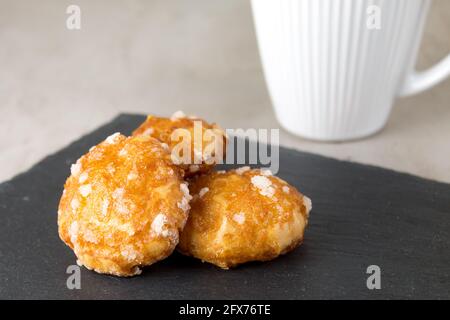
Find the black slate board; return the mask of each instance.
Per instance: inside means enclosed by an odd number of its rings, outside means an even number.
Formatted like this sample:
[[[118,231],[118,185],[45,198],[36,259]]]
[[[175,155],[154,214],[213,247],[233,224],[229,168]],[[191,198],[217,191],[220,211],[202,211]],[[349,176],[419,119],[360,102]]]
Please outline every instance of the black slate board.
[[[211,265],[175,253],[169,258],[145,269],[141,276],[125,279],[97,274],[82,268],[80,290],[68,290],[66,268],[76,262],[72,251],[61,242],[57,233],[57,206],[70,165],[91,147],[113,132],[130,133],[145,117],[137,115],[121,115],[108,124],[41,161],[28,171],[0,185],[0,299],[69,298],[98,299],[201,299],[335,299],[450,298],[450,185],[435,182],[379,168],[340,161],[282,148],[280,152],[280,177],[287,180],[313,199],[313,208],[304,244],[294,251],[271,262],[247,264],[229,271],[223,271]],[[366,286],[366,267],[377,264],[381,269],[381,290],[368,290]]]

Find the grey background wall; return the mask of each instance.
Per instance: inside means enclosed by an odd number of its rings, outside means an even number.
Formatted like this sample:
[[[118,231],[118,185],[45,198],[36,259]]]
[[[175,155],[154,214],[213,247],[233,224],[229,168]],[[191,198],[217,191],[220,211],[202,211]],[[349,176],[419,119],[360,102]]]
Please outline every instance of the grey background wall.
[[[166,116],[179,109],[198,115],[229,128],[278,128],[266,89],[258,54],[249,2],[245,0],[111,1],[102,0],[52,1],[0,0],[0,182],[24,170],[43,157],[53,152],[122,112],[154,113]],[[356,142],[333,144],[315,143],[298,138],[282,131],[280,142],[284,145],[337,158],[379,165],[450,183],[450,80],[429,91],[397,102],[387,127],[378,135]],[[430,66],[450,50],[450,0],[435,0],[431,9],[418,64],[419,68]],[[82,30],[70,31],[65,27],[66,9],[69,4],[78,4],[82,11]]]

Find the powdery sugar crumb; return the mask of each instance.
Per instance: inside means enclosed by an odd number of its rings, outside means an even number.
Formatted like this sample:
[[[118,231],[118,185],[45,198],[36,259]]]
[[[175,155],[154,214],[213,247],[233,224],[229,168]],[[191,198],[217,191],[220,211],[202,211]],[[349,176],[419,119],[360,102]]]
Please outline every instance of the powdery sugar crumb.
[[[187,212],[190,208],[189,201],[192,200],[192,196],[189,193],[189,191],[187,183],[184,183],[180,184],[180,190],[182,191],[183,195],[183,197],[181,201],[177,203],[177,206],[185,212]]]
[[[85,197],[86,197],[91,193],[92,189],[90,184],[86,184],[88,185],[83,185],[79,187],[79,191],[82,196]]]
[[[312,203],[311,199],[306,196],[303,196],[303,202],[307,210],[308,213],[312,208]]]
[[[248,166],[244,166],[242,167],[241,167],[235,170],[235,171],[238,175],[242,175],[245,171],[246,172],[250,170],[250,167]]]
[[[104,199],[102,203],[102,207],[101,212],[103,216],[106,216],[108,209],[109,205],[109,201],[108,199]]]
[[[180,110],[172,114],[171,119],[173,121],[181,118],[185,118],[186,116],[184,112]]]
[[[189,202],[184,196],[181,201],[177,203],[177,206],[185,212],[187,212],[190,208]]]
[[[78,199],[74,198],[73,198],[71,202],[71,207],[73,211],[76,211],[78,208],[80,203],[79,203]]]
[[[88,174],[89,173],[86,172],[82,173],[79,177],[79,183],[82,184],[88,179]]]
[[[128,214],[129,213],[129,209],[126,200],[122,197],[124,197],[125,190],[122,188],[116,188],[112,194],[113,199],[115,200],[114,204],[116,209],[118,213],[124,214]]]
[[[233,220],[237,222],[239,224],[243,224],[245,221],[245,216],[243,212],[240,212],[233,215]]]
[[[168,219],[167,219],[166,215],[162,213],[158,213],[156,217],[154,219],[151,225],[151,230],[157,235],[161,236],[166,237],[170,235],[170,231],[167,228]]]
[[[85,229],[83,232],[83,238],[88,242],[94,243],[98,243],[98,240],[95,234],[89,229]]]
[[[127,180],[133,180],[137,178],[139,176],[134,172],[130,172],[127,177]]]
[[[127,259],[128,261],[132,261],[136,259],[137,258],[137,254],[132,245],[126,245],[121,251],[121,255]]]
[[[264,196],[271,197],[274,195],[275,191],[276,190],[272,187],[272,183],[267,177],[258,175],[259,176],[253,176],[251,179],[252,184],[257,188],[259,189],[259,193]]]
[[[117,212],[125,215],[129,214],[129,210],[125,202],[123,201],[118,201],[116,204],[116,208]]]
[[[182,192],[185,198],[188,198],[186,199],[190,200],[193,198],[190,196],[189,189],[187,183],[184,183],[180,184],[180,189]]]
[[[72,164],[70,170],[71,170],[71,174],[74,176],[76,176],[80,173],[81,169],[81,164],[78,160],[75,164]]]
[[[284,193],[289,193],[290,191],[289,187],[288,186],[284,186],[283,185],[282,190]]]
[[[126,149],[124,148],[122,148],[119,152],[119,156],[121,156],[122,157],[127,155],[128,153]]]
[[[77,240],[79,228],[78,223],[77,221],[74,221],[70,226],[68,231],[72,244],[75,244]]]
[[[116,188],[112,194],[112,197],[115,199],[121,199],[123,197],[125,190],[122,188],[117,188],[117,190]]]
[[[109,136],[105,139],[105,142],[108,144],[112,144],[116,143],[117,139],[120,135],[120,132],[117,132]]]
[[[150,136],[154,133],[154,129],[150,127],[151,128],[147,128],[143,133],[143,135],[147,135]]]

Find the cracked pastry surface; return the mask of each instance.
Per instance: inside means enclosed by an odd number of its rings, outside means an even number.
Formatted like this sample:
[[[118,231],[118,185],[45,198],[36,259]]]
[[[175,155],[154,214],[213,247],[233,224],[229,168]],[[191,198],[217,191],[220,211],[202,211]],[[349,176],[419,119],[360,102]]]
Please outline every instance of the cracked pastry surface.
[[[190,197],[187,185],[182,179],[182,170],[172,164],[169,154],[156,139],[146,136],[127,137],[116,133],[94,147],[71,166],[71,174],[65,184],[65,188],[59,204],[58,223],[60,237],[75,253],[78,259],[78,263],[98,272],[120,276],[132,276],[140,273],[140,267],[152,264],[170,255],[178,243],[180,230],[184,227],[187,217]]]
[[[245,167],[225,172],[213,172],[193,178],[190,183],[190,191],[193,196],[190,213],[187,224],[181,234],[178,249],[181,253],[192,256],[211,263],[225,269],[250,261],[263,261],[270,260],[293,249],[301,243],[311,207],[311,200],[300,193],[296,189],[277,177],[271,175],[270,171]]]
[[[227,139],[225,133],[220,127],[215,124],[210,124],[200,118],[194,117],[188,117],[179,110],[169,118],[156,117],[151,115],[133,132],[133,136],[140,135],[145,135],[153,137],[161,141],[166,148],[171,152],[174,163],[179,164],[184,171],[186,177],[192,176],[206,172],[210,170],[220,161],[225,157]]]

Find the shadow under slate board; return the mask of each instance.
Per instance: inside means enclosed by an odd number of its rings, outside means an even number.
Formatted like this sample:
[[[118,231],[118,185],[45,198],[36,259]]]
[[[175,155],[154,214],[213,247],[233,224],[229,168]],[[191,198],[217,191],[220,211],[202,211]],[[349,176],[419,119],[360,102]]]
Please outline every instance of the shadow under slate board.
[[[303,245],[292,252],[269,262],[246,264],[226,272],[207,263],[175,253],[167,259],[144,269],[142,276],[131,278],[120,278],[98,274],[81,268],[81,290],[69,290],[66,285],[68,275],[65,270],[76,261],[74,254],[57,236],[57,206],[70,165],[93,145],[101,141],[110,134],[117,131],[128,134],[144,120],[145,116],[124,114],[42,161],[28,171],[0,185],[0,299],[18,298],[149,299],[332,299],[450,298],[450,185],[431,181],[375,167],[334,160],[321,156],[280,148],[280,170],[278,175],[312,198],[313,206]],[[369,290],[365,282],[369,276],[366,272],[369,265],[378,265],[381,270],[381,290]]]

